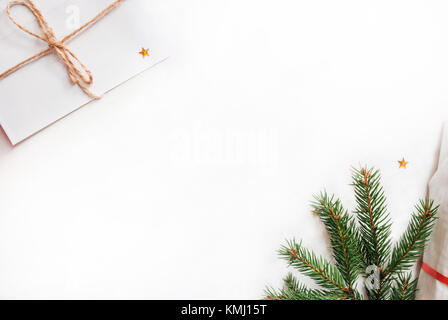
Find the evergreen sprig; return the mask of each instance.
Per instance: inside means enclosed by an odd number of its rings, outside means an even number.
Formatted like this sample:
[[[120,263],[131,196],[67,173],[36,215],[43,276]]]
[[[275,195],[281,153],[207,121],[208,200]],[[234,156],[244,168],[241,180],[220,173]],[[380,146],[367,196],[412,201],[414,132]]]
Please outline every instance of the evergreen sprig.
[[[280,256],[300,272],[314,280],[320,288],[310,289],[303,285],[290,273],[284,280],[284,287],[280,290],[266,289],[266,298],[276,300],[333,300],[383,299],[410,300],[415,298],[417,287],[417,279],[412,279],[412,273],[405,273],[415,265],[416,261],[421,257],[434,225],[438,208],[432,200],[426,199],[419,202],[408,226],[400,240],[392,249],[391,232],[391,222],[387,208],[379,170],[362,168],[353,170],[352,181],[357,205],[353,217],[343,207],[340,200],[324,192],[318,195],[312,203],[313,211],[320,218],[329,234],[334,263],[318,256],[294,240],[288,241],[279,251]],[[364,289],[361,293],[356,285],[364,277]]]
[[[331,246],[337,269],[339,270],[350,289],[352,289],[360,272],[361,267],[363,263],[361,251],[357,246],[355,239],[356,226],[354,220],[343,207],[339,200],[335,200],[334,196],[329,197],[326,193],[321,193],[320,196],[315,197],[315,201],[312,205],[314,209],[314,213],[319,216],[326,227],[330,237]]]
[[[378,170],[361,168],[360,170],[353,168],[353,184],[357,205],[355,212],[358,218],[361,236],[365,250],[365,257],[369,265],[374,264],[381,269],[390,252],[391,238],[390,240],[391,224],[385,203],[386,199],[380,183],[380,175]]]
[[[345,280],[340,271],[327,260],[321,257],[316,256],[313,252],[305,248],[299,243],[294,240],[292,241],[288,241],[286,246],[282,246],[279,253],[282,258],[289,262],[290,266],[294,267],[301,272],[314,280],[320,286],[339,296],[345,296],[348,298],[359,299],[360,295],[351,287],[349,282]]]
[[[305,286],[298,281],[295,276],[290,273],[287,277],[284,278],[284,288],[280,290],[276,290],[271,288],[267,290],[267,298],[274,300],[344,300],[348,299],[348,295],[344,294],[336,292],[336,293],[326,290],[314,289],[310,289]]]
[[[392,300],[415,300],[415,294],[417,290],[417,279],[412,280],[412,274],[405,275],[400,273],[394,281],[395,286],[393,287],[391,297]]]
[[[384,275],[387,279],[394,274],[399,273],[413,266],[413,265],[422,255],[427,242],[433,229],[436,219],[435,215],[439,207],[435,207],[433,201],[428,199],[424,201],[422,201],[415,207],[418,212],[413,214],[410,222],[405,232],[400,240],[393,249],[391,260],[384,273]]]

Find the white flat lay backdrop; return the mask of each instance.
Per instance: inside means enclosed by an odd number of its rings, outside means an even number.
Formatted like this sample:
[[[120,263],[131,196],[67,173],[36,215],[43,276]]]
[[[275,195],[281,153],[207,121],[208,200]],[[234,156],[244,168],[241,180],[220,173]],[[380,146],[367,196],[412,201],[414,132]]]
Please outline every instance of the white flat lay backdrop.
[[[210,0],[148,0],[147,9],[158,13],[156,23],[171,49],[169,59],[13,148],[3,134],[0,138],[0,298],[55,298],[216,299],[220,298],[261,299],[265,285],[279,286],[287,270],[286,264],[277,257],[276,251],[285,239],[295,237],[320,254],[327,254],[325,233],[308,205],[313,196],[324,188],[340,196],[348,208],[353,208],[354,200],[350,184],[350,167],[366,164],[381,168],[396,237],[403,231],[415,202],[425,195],[427,182],[434,168],[443,121],[448,117],[448,3],[444,1],[388,1]],[[397,161],[404,156],[409,162],[408,169],[398,169]]]

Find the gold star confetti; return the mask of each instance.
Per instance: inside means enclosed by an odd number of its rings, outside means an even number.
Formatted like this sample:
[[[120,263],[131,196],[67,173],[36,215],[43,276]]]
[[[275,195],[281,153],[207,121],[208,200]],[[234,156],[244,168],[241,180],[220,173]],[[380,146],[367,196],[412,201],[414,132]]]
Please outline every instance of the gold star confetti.
[[[141,52],[138,53],[141,54],[144,59],[147,55],[149,58],[149,49],[142,48]]]
[[[408,163],[409,162],[405,161],[404,157],[401,161],[398,161],[399,165],[399,168],[406,168],[406,167]]]

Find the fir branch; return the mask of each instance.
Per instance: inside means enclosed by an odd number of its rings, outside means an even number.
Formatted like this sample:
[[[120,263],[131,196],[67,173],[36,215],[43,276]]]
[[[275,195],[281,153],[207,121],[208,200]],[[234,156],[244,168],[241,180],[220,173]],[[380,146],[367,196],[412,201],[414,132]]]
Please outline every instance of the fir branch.
[[[390,253],[390,243],[391,245],[390,234],[391,225],[385,202],[386,200],[383,189],[380,184],[380,175],[378,170],[361,168],[360,170],[353,168],[353,183],[357,205],[356,212],[360,226],[360,231],[364,246],[368,265],[375,265],[381,270],[385,261]]]
[[[405,232],[397,245],[393,249],[390,263],[384,273],[385,279],[389,280],[394,273],[399,273],[413,266],[413,265],[423,254],[424,249],[432,231],[435,222],[437,218],[435,216],[439,207],[434,205],[434,201],[427,199],[419,201],[421,202],[415,207],[418,213],[413,213],[411,220]]]
[[[353,183],[357,205],[355,212],[357,216],[360,227],[359,231],[362,239],[368,265],[376,265],[382,274],[384,264],[390,254],[391,238],[390,240],[391,228],[391,223],[387,209],[385,204],[386,200],[383,189],[380,183],[380,174],[378,170],[362,168],[359,170],[353,168]],[[378,299],[384,298],[385,290],[383,281],[383,277],[381,274],[377,290],[367,290],[369,298]]]
[[[272,289],[266,289],[266,298],[269,300],[343,300],[348,299],[348,296],[343,294],[339,294],[332,292],[323,290],[315,289],[308,289],[295,278],[292,274],[288,274],[288,275],[284,280],[284,288],[279,291]]]
[[[362,270],[363,262],[361,252],[357,248],[356,243],[357,239],[356,230],[354,219],[349,216],[347,211],[345,211],[339,200],[335,200],[333,196],[329,197],[326,193],[322,193],[314,198],[317,200],[313,203],[314,211],[319,216],[326,227],[330,237],[331,247],[333,251],[333,256],[336,262],[336,266],[349,286],[349,290],[353,290],[353,286]]]
[[[391,223],[386,209],[384,192],[380,184],[379,171],[362,168],[353,172],[353,183],[357,205],[356,211],[359,228],[338,199],[323,193],[315,199],[313,205],[315,214],[319,215],[329,234],[334,259],[336,263],[333,267],[329,261],[317,256],[294,241],[290,241],[280,249],[280,255],[299,271],[313,279],[322,289],[309,289],[299,283],[295,277],[290,275],[284,279],[284,288],[279,291],[271,290],[266,291],[267,299],[280,300],[300,300],[307,299],[320,300],[324,299],[329,300],[362,299],[363,297],[354,287],[359,275],[363,274],[367,279],[364,287],[369,299],[388,299],[409,300],[414,299],[417,288],[417,279],[412,280],[410,274],[405,276],[404,271],[412,266],[422,255],[426,244],[430,237],[436,218],[438,207],[430,200],[421,201],[416,207],[418,213],[413,213],[411,220],[404,234],[392,250],[390,236]]]
[[[392,291],[391,299],[394,300],[415,300],[415,298],[417,290],[417,279],[411,280],[411,274],[406,275],[402,274],[399,274],[397,279],[394,282],[395,286]]]
[[[302,245],[294,241],[288,241],[287,246],[283,246],[279,253],[285,260],[289,261],[290,265],[296,268],[301,272],[316,281],[316,283],[324,288],[338,291],[345,294],[354,299],[358,299],[357,294],[351,290],[347,286],[343,277],[340,272],[327,261],[321,257],[318,258],[314,253],[302,247]]]
[[[369,262],[367,258],[368,254],[367,255],[367,250],[358,227],[355,226],[354,231],[353,230],[355,240],[354,247],[355,250],[362,263],[360,267],[362,271],[361,274],[365,275],[365,271],[368,266],[369,266]]]

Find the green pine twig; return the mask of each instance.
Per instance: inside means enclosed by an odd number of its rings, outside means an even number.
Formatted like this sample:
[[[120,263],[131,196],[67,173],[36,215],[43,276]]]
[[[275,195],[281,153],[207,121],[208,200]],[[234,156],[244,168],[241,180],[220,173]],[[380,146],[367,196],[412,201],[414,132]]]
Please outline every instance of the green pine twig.
[[[267,299],[280,300],[332,300],[361,299],[365,296],[370,299],[385,299],[408,300],[414,299],[417,288],[417,279],[412,280],[412,273],[406,274],[421,256],[435,224],[438,207],[429,199],[420,201],[411,217],[409,225],[398,243],[392,248],[390,236],[391,223],[386,206],[386,199],[380,183],[380,175],[378,170],[361,168],[353,171],[353,183],[356,201],[355,217],[351,216],[343,207],[340,201],[333,196],[328,196],[325,192],[316,197],[313,203],[314,213],[320,217],[328,232],[335,265],[306,249],[294,240],[288,242],[279,251],[280,256],[301,273],[311,278],[321,288],[309,289],[303,285],[291,274],[284,279],[284,287],[278,291],[271,289],[266,290]],[[363,295],[355,287],[360,277],[366,278]]]
[[[287,260],[291,266],[295,267],[299,271],[313,279],[316,283],[324,288],[337,291],[336,292],[345,294],[354,299],[357,299],[357,293],[350,289],[350,288],[337,268],[336,268],[328,261],[321,257],[317,257],[314,253],[306,249],[300,244],[294,241],[288,241],[287,246],[283,246],[279,252],[280,256]]]
[[[421,202],[415,207],[418,213],[413,213],[411,220],[405,232],[397,245],[393,248],[391,260],[384,273],[385,279],[389,279],[394,274],[399,273],[411,267],[422,255],[426,244],[430,237],[434,224],[437,219],[435,215],[438,209],[438,206],[434,206],[434,201],[427,199],[419,201]]]
[[[417,289],[417,279],[412,280],[412,274],[405,275],[400,273],[394,281],[395,286],[392,291],[391,298],[393,300],[415,300]]]
[[[354,219],[344,209],[340,201],[333,196],[329,197],[326,193],[322,193],[315,197],[315,201],[313,204],[314,212],[320,217],[326,228],[330,236],[331,247],[333,252],[333,256],[336,262],[336,266],[341,273],[350,290],[352,290],[358,276],[362,271],[364,265],[361,252],[356,245],[356,228]]]

